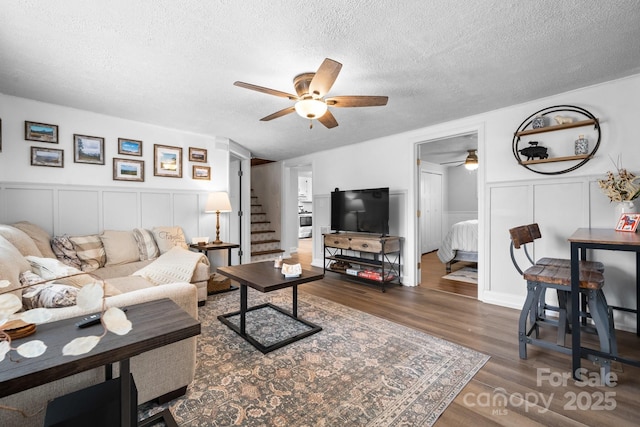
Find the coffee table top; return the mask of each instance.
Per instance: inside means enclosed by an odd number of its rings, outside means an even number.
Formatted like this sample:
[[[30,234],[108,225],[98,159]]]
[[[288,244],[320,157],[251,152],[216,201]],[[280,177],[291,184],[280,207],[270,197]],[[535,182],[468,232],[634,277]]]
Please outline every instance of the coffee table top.
[[[260,262],[222,267],[217,267],[217,272],[225,276],[237,281],[241,284],[246,285],[261,292],[269,292],[289,287],[322,279],[324,276],[324,270],[314,267],[303,267],[301,276],[296,278],[285,278],[280,269],[274,267],[274,261],[264,261]]]
[[[23,342],[37,339],[43,341],[48,347],[44,354],[35,358],[25,358],[12,352],[11,357],[19,361],[10,361],[8,355],[0,364],[0,398],[74,374],[129,358],[150,350],[200,334],[200,322],[196,320],[171,300],[169,298],[128,306],[127,317],[133,324],[133,328],[128,334],[121,336],[109,332],[92,351],[86,354],[77,356],[62,356],[62,347],[75,338],[82,336],[99,335],[103,330],[101,324],[82,329],[77,328],[75,324],[79,317],[38,325],[36,333],[28,337],[12,341],[12,346],[16,347]]]

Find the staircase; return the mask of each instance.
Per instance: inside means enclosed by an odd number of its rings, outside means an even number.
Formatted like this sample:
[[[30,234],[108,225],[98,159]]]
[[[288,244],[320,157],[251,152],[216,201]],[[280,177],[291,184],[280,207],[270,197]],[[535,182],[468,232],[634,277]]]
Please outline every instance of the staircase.
[[[253,188],[251,191],[251,262],[268,260],[272,260],[282,255],[285,251],[280,248],[280,240],[276,239],[275,230],[270,228],[271,223],[267,218],[267,213],[264,212],[263,205],[259,204],[258,197],[254,195]]]

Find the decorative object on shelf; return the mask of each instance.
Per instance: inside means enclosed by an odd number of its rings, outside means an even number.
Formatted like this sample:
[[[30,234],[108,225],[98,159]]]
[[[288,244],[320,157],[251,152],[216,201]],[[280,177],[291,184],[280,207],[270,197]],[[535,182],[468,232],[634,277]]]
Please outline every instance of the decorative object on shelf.
[[[142,141],[124,138],[118,138],[118,154],[128,155],[135,156],[142,156]]]
[[[57,167],[64,168],[64,151],[60,149],[53,149],[31,146],[31,166],[38,166]]]
[[[534,118],[532,122],[532,128],[535,129],[541,128],[545,127],[546,123],[545,117],[539,115]]]
[[[533,160],[536,156],[540,159],[544,159],[548,158],[548,151],[547,147],[537,145],[540,143],[537,141],[529,141],[530,146],[523,149],[519,150],[519,153],[527,157],[527,160]]]
[[[566,124],[570,124],[573,123],[574,118],[566,116],[562,116],[556,115],[558,116],[554,116],[554,119],[558,125]]]
[[[611,202],[631,202],[640,196],[640,177],[638,177],[621,166],[620,159],[618,161],[615,165],[616,167],[616,173],[609,171],[607,173],[607,178],[598,180],[599,186],[607,196]]]
[[[635,232],[637,228],[640,221],[640,213],[626,213],[621,215],[619,219],[616,227],[616,231]]]
[[[154,175],[157,176],[182,178],[182,147],[167,146],[154,144]]]
[[[205,149],[199,148],[189,147],[189,161],[196,162],[206,163],[207,161],[207,150]]]
[[[126,159],[122,158],[113,158],[113,180],[130,181],[135,181],[144,182],[144,161]]]
[[[79,163],[98,164],[105,165],[104,146],[104,138],[100,137],[82,135],[74,134],[74,162]]]
[[[580,134],[575,142],[575,155],[583,155],[588,154],[588,139],[585,138],[583,134]]]
[[[208,166],[193,165],[192,170],[192,179],[205,180],[210,180],[210,167]]]
[[[518,127],[513,137],[512,146],[512,152],[518,164],[533,172],[546,175],[555,175],[570,172],[580,167],[593,158],[599,147],[601,140],[601,128],[598,119],[591,113],[583,108],[571,105],[555,105],[535,112],[526,118]],[[528,141],[529,137],[536,134],[558,132],[557,136],[553,135],[553,152],[542,155],[541,147],[537,147],[537,141]],[[593,126],[593,132],[584,132],[584,141],[592,140],[596,142],[576,145],[576,141],[572,138],[563,143],[566,137],[565,129]],[[539,118],[543,119],[545,126],[537,127],[540,122]],[[556,124],[549,124],[549,120],[552,116]],[[568,164],[568,166],[562,169],[557,168],[562,164]],[[574,141],[574,145],[568,145],[569,141]],[[522,156],[526,156],[526,160]]]
[[[281,271],[285,278],[291,278],[300,277],[302,272],[302,269],[300,264],[299,263],[291,265],[289,264],[283,263],[281,266]]]
[[[25,121],[25,140],[52,143],[58,143],[58,126],[49,124],[40,123]]]
[[[227,192],[214,192],[209,194],[205,209],[205,213],[216,213],[216,239],[212,242],[215,244],[219,244],[223,243],[220,239],[220,227],[219,218],[221,212],[232,212],[231,204]]]

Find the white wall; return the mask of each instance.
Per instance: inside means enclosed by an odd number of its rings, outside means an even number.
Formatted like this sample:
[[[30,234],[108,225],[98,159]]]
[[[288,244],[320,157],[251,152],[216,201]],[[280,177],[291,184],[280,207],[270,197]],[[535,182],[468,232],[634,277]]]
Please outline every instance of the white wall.
[[[447,174],[446,192],[447,204],[447,210],[445,214],[445,227],[443,235],[457,222],[478,218],[478,191],[477,170],[470,171],[462,166],[457,167],[447,167]]]

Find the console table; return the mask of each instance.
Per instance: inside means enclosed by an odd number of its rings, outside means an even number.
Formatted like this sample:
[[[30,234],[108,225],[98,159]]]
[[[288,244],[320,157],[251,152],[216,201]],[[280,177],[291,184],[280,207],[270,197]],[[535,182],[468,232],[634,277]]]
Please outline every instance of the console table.
[[[17,347],[21,342],[36,339],[43,341],[47,346],[46,354],[35,358],[25,358],[18,356],[17,361],[12,361],[7,357],[0,364],[0,398],[85,371],[104,366],[109,370],[110,364],[118,362],[120,366],[120,426],[131,426],[137,417],[131,402],[137,401],[132,384],[129,368],[129,359],[134,356],[200,334],[200,322],[194,319],[169,298],[128,306],[127,317],[133,324],[133,328],[128,334],[121,336],[109,332],[93,350],[86,354],[75,356],[62,356],[62,347],[73,339],[82,336],[94,335],[102,330],[100,324],[79,330],[75,325],[79,317],[38,325],[36,333],[26,338],[15,340],[12,344]],[[95,413],[95,419],[100,421],[100,415]],[[165,417],[172,414],[163,413]]]

